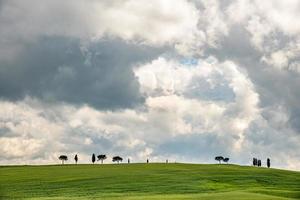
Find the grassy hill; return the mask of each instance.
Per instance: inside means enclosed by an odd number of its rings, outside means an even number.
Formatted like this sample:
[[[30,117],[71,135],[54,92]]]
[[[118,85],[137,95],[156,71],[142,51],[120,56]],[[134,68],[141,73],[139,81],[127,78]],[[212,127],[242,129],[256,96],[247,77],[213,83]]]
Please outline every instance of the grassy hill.
[[[126,199],[130,200],[151,199],[196,199],[249,200],[251,199],[260,200],[300,199],[300,172],[272,169],[239,166],[233,165],[207,165],[185,164],[112,164],[104,165],[97,164],[93,165],[35,166],[8,166],[0,167],[0,199],[56,199],[80,200],[87,199]]]

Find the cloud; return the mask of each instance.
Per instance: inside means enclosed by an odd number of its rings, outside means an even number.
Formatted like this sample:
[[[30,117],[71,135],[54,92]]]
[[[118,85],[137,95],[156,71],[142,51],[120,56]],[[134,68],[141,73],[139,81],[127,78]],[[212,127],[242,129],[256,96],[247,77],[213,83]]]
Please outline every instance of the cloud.
[[[263,3],[256,1],[229,1],[223,5],[223,10],[219,10],[226,16],[222,19],[227,25],[229,31],[226,37],[221,37],[219,43],[219,47],[206,47],[204,50],[204,56],[210,56],[212,55],[221,60],[232,60],[246,70],[260,97],[260,106],[263,112],[269,109],[282,106],[285,107],[285,111],[290,118],[286,125],[291,127],[297,130],[294,134],[298,134],[298,129],[295,120],[297,119],[299,107],[296,102],[299,97],[299,93],[296,85],[299,85],[298,65],[299,61],[298,55],[299,49],[299,39],[297,34],[297,30],[292,28],[290,23],[285,26],[281,26],[279,22],[280,18],[269,17],[277,12],[282,14],[282,20],[289,18],[296,18],[298,5],[298,1],[290,1],[282,7],[280,2],[274,1],[275,7],[267,3]]]
[[[25,151],[21,156],[12,152],[14,148],[10,144],[19,140],[30,141],[36,144],[35,152],[46,160],[57,157],[58,153],[71,153],[80,152],[86,159],[91,152],[106,152],[112,155],[119,154],[130,157],[135,160],[142,160],[149,155],[154,159],[160,160],[167,156],[174,159],[179,155],[172,155],[173,145],[169,146],[170,142],[185,135],[189,138],[200,138],[204,139],[198,143],[209,145],[212,138],[217,138],[213,144],[219,146],[219,152],[223,150],[228,153],[243,152],[241,145],[245,143],[245,131],[252,121],[256,119],[259,113],[257,109],[258,97],[251,82],[238,66],[229,61],[220,64],[216,59],[198,60],[198,65],[192,66],[181,64],[175,60],[168,60],[164,58],[159,58],[143,65],[137,65],[135,73],[141,85],[141,90],[150,85],[153,81],[148,82],[144,78],[148,75],[143,72],[152,73],[154,78],[159,77],[163,81],[156,81],[149,94],[144,92],[145,104],[138,109],[124,109],[117,111],[100,111],[88,106],[75,107],[71,105],[57,104],[47,108],[41,101],[28,98],[21,102],[16,103],[2,102],[3,107],[1,116],[6,116],[5,112],[13,110],[12,115],[0,120],[9,123],[15,115],[19,116],[11,126],[4,122],[2,127],[15,135],[13,138],[3,137],[1,142],[12,149],[5,149],[6,159],[10,158],[16,162],[25,161],[20,156],[34,160],[34,155]],[[225,83],[231,89],[235,97],[230,101],[219,99],[204,99],[200,96],[189,97],[186,92],[195,81],[201,79],[209,83],[211,90]],[[186,83],[181,87],[173,87],[169,89],[169,83],[175,80],[170,74],[176,74],[179,67],[187,73],[177,73],[178,79]],[[193,159],[193,148],[190,149],[191,155],[186,157]],[[204,154],[213,156],[216,151],[208,152]],[[199,85],[198,90],[206,89]],[[160,68],[162,62],[166,67]],[[25,146],[19,145],[20,150]],[[220,75],[224,79],[219,79]]]
[[[91,153],[106,153],[110,157],[114,155],[120,155],[133,161],[143,161],[148,157],[155,161],[164,161],[165,159],[190,162],[210,162],[215,155],[222,154],[230,156],[232,161],[247,165],[253,156],[268,157],[274,158],[274,166],[281,167],[297,168],[299,164],[296,160],[297,155],[296,151],[299,138],[292,130],[286,128],[289,118],[281,108],[275,108],[267,115],[259,109],[259,97],[251,81],[244,70],[231,61],[220,62],[211,57],[204,60],[200,59],[193,65],[186,65],[174,59],[169,60],[162,56],[148,63],[136,65],[134,72],[140,85],[140,89],[145,101],[141,106],[130,109],[124,109],[112,111],[99,110],[85,105],[77,106],[62,103],[48,104],[38,99],[26,98],[22,101],[15,102],[1,101],[1,126],[2,164],[13,163],[58,163],[57,157],[61,154],[68,154],[71,160],[74,154],[79,154],[81,162],[89,162]],[[198,95],[191,96],[189,90],[215,91],[217,87],[226,88],[228,92],[235,94],[228,100],[224,94],[224,99]],[[281,134],[280,130],[284,130],[290,139],[282,144],[282,138],[286,136]],[[288,160],[281,162],[284,157],[284,152],[291,152]],[[175,85],[176,80],[182,81],[182,84]],[[271,125],[277,123],[277,128]],[[194,84],[200,82],[207,84]],[[277,134],[274,139],[272,134]]]
[[[88,104],[100,109],[115,109],[125,107],[131,107],[143,102],[143,98],[139,93],[139,85],[132,71],[132,67],[135,63],[144,62],[161,53],[163,49],[147,48],[139,45],[129,44],[118,40],[102,41],[95,44],[83,45],[77,40],[72,40],[60,38],[44,38],[33,44],[28,44],[25,51],[12,61],[0,63],[0,97],[5,99],[14,100],[19,100],[27,96],[36,97],[49,102],[70,102],[76,104]]]
[[[151,45],[160,45],[176,43],[186,36],[194,31],[198,20],[198,12],[192,4],[184,0],[180,0],[175,4],[170,0],[163,1],[155,0],[150,2],[146,1],[139,1],[125,0],[127,1],[114,0],[109,2],[101,1],[86,1],[82,0],[74,2],[69,0],[62,2],[57,0],[40,2],[41,1],[32,0],[28,2],[12,1],[4,1],[2,6],[0,18],[1,18],[1,26],[6,27],[0,31],[1,37],[9,38],[13,42],[19,39],[22,40],[31,41],[42,36],[61,36],[91,40],[105,37],[106,36],[113,38],[117,37],[125,40],[134,41],[138,43],[145,43]]]
[[[75,1],[5,1],[0,1],[0,27],[6,27],[0,30],[0,139],[2,163],[56,163],[58,155],[64,153],[71,155],[79,152],[81,161],[89,162],[91,153],[119,154],[135,161],[144,161],[147,156],[156,161],[173,160],[191,162],[208,162],[217,154],[226,154],[233,162],[248,164],[252,157],[266,158],[271,157],[273,166],[299,169],[299,122],[300,117],[299,66],[299,2],[295,0],[266,2],[242,0],[232,1],[209,0],[151,1]]]
[[[294,60],[299,60],[298,56],[299,48],[299,22],[296,20],[299,16],[299,2],[294,0],[289,0],[284,2],[275,0],[271,4],[270,2],[250,1],[234,1],[228,8],[227,13],[232,24],[238,23],[245,27],[250,34],[250,39],[254,47],[258,49],[262,54],[262,61],[264,61],[268,64],[279,69],[298,71],[298,63],[294,63]]]

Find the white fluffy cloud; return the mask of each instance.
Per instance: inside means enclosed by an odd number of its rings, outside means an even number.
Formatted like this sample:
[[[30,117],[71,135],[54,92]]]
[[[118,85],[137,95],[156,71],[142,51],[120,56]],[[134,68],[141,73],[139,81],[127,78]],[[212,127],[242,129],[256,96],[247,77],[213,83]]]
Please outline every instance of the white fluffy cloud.
[[[141,90],[147,95],[151,96],[150,101],[151,105],[157,106],[161,110],[170,111],[171,115],[174,112],[182,115],[182,119],[191,117],[195,124],[189,124],[188,128],[189,132],[226,132],[234,135],[238,138],[235,147],[239,148],[243,140],[243,132],[249,125],[259,112],[257,105],[259,101],[258,95],[255,91],[251,82],[240,70],[234,63],[230,62],[218,63],[213,57],[206,60],[199,60],[197,65],[193,66],[187,66],[171,61],[167,61],[163,58],[159,58],[151,63],[141,67],[135,71],[141,84]],[[212,99],[204,99],[200,97],[186,98],[190,90],[194,91],[197,90],[201,93],[209,87],[211,91],[220,89],[225,89],[223,85],[227,86],[228,92],[233,92],[235,97],[231,102],[219,101]],[[218,126],[214,123],[218,121]],[[204,129],[196,129],[201,127]]]
[[[296,35],[300,30],[299,26],[296,25],[300,23],[297,19],[299,16],[299,8],[300,4],[299,1],[295,0],[279,1],[281,0],[267,1],[260,1],[256,0],[254,1],[244,0],[246,1],[240,0],[236,0],[231,3],[226,11],[229,15],[230,19],[233,23],[244,23],[244,22],[248,23],[251,19],[259,17],[266,22],[266,28],[272,27],[272,29],[277,29],[289,35]]]

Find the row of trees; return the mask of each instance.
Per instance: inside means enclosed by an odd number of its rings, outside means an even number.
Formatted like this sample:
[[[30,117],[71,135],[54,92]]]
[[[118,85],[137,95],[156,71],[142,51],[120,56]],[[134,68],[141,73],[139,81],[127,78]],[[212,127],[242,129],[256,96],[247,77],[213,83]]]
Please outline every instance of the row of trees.
[[[222,161],[226,163],[228,163],[229,159],[229,158],[221,156],[216,156],[215,159],[217,161],[221,164]],[[261,167],[262,163],[260,159],[254,158],[253,159],[253,166],[256,166]],[[267,166],[269,169],[271,165],[270,160],[271,159],[267,158]]]
[[[99,161],[100,161],[102,165],[104,161],[105,160],[107,159],[107,157],[105,154],[101,154],[96,156],[95,154],[92,154],[92,156],[91,160],[93,164],[97,161]],[[119,156],[115,156],[112,158],[112,162],[115,162],[119,164],[119,163],[123,161],[123,158]],[[59,161],[60,159],[63,165],[64,163],[64,162],[68,160],[68,156],[65,155],[61,155],[57,158],[59,158]],[[77,153],[74,158],[76,165],[78,162],[78,158],[79,160]],[[146,163],[149,163],[149,158],[147,158]],[[130,163],[130,160],[129,157],[127,162]],[[166,163],[168,163],[168,159],[167,158]],[[97,160],[96,159],[97,157]]]
[[[217,161],[221,164],[221,162],[228,163],[230,158],[221,156],[216,156],[215,159]],[[97,156],[97,161],[101,161],[101,164],[103,164],[104,160],[108,159],[106,158],[108,157],[104,154],[101,154]],[[256,158],[253,158],[253,166],[256,166],[261,167],[261,160]],[[115,156],[112,158],[112,162],[116,162],[119,163],[123,161],[123,158],[119,156]],[[68,160],[68,157],[65,155],[60,155],[58,159],[62,161],[62,164],[64,164],[64,162]],[[92,163],[94,164],[96,161],[96,155],[94,154],[92,154]],[[76,165],[78,161],[78,155],[76,154],[74,158]],[[267,167],[270,168],[270,160],[271,159],[267,158]],[[149,159],[148,158],[146,162],[149,163]],[[128,159],[128,163],[130,163],[130,159]],[[166,163],[168,163],[168,160],[166,160]]]
[[[253,166],[256,166],[261,167],[262,163],[261,165],[261,160],[256,158],[253,158]],[[270,164],[270,160],[271,159],[267,158],[267,167],[270,168],[271,162]]]
[[[227,157],[220,156],[216,156],[215,159],[217,161],[221,164],[221,160],[222,161],[226,163],[230,162],[229,161],[229,158]]]
[[[101,164],[103,164],[104,160],[108,159],[106,158],[108,157],[104,154],[101,154],[97,156],[98,160],[96,161],[101,161]],[[123,161],[123,158],[119,156],[114,156],[112,159],[113,162],[115,162],[119,163]],[[58,159],[62,161],[62,164],[64,164],[64,162],[68,160],[68,157],[65,155],[60,155]],[[96,160],[96,155],[94,154],[92,154],[92,163],[94,164]],[[76,165],[78,161],[78,155],[76,154],[74,158]],[[130,162],[129,158],[128,160],[128,164]]]

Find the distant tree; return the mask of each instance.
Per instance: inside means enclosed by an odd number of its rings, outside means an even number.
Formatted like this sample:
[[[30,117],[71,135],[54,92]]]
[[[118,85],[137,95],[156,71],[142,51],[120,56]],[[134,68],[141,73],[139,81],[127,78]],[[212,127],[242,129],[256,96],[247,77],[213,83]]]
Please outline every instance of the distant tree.
[[[92,157],[92,164],[93,162],[93,165],[96,160],[95,154],[93,152]]]
[[[146,162],[149,163],[149,159],[147,158]]]
[[[123,161],[123,158],[119,156],[114,156],[112,159],[113,162],[118,162],[116,163],[120,164],[118,163]]]
[[[128,164],[130,164],[130,159],[128,157]]]
[[[270,168],[270,160],[271,159],[267,158],[267,167]]]
[[[253,166],[257,166],[258,165],[257,158],[253,158]]]
[[[216,155],[215,160],[219,162],[220,165],[221,161],[223,161],[224,159],[224,157],[222,156],[217,156]]]
[[[257,162],[257,166],[260,167],[261,167],[261,160],[258,160]]]
[[[101,160],[101,164],[103,164],[103,162],[106,158],[107,160],[107,156],[103,154],[102,155],[98,155],[97,157],[99,162],[99,160]]]
[[[168,164],[168,159],[166,159],[166,163]]]
[[[65,155],[60,155],[59,158],[60,161],[61,159],[62,163],[63,164],[65,163],[63,162],[68,160],[68,157]]]
[[[78,158],[77,153],[74,158],[76,165],[78,161]]]
[[[229,159],[230,158],[225,158],[222,160],[226,163],[228,163]]]

